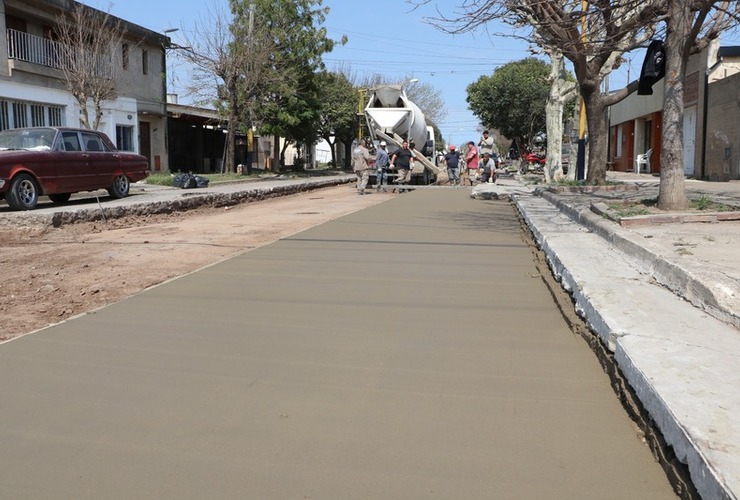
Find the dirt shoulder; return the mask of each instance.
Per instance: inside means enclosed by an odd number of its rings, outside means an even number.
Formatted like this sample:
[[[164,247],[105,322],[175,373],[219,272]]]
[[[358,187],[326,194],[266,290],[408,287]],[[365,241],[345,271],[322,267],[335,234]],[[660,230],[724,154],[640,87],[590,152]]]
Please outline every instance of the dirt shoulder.
[[[149,287],[306,229],[392,198],[395,194],[377,193],[358,197],[353,186],[345,185],[225,208],[206,207],[179,213],[120,218],[103,222],[68,225],[57,228],[48,227],[0,228],[1,253],[0,260],[4,276],[3,299],[0,303],[0,341],[6,341],[77,315],[91,311],[140,292]]]

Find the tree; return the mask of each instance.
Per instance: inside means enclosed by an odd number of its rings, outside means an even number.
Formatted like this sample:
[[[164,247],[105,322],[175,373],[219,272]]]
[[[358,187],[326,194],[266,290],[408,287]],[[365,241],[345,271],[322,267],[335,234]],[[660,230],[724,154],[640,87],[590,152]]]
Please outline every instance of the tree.
[[[702,0],[675,0],[669,2],[666,19],[665,66],[663,125],[661,139],[661,172],[658,202],[658,207],[665,210],[682,210],[688,208],[688,200],[685,189],[683,166],[683,123],[684,81],[688,59],[691,53],[698,53],[723,32],[736,24],[740,9],[737,2]]]
[[[275,135],[276,148],[280,136],[286,139],[279,158],[283,158],[285,148],[289,142],[309,142],[315,134],[315,124],[318,119],[318,88],[316,82],[316,73],[324,69],[322,55],[331,51],[335,42],[327,37],[326,29],[320,26],[324,21],[329,9],[321,6],[323,0],[251,0],[262,13],[265,26],[273,38],[276,46],[272,56],[273,69],[280,75],[279,81],[264,92],[255,111],[263,132]],[[280,164],[276,154],[273,165],[277,171]]]
[[[126,34],[121,21],[113,17],[107,12],[96,10],[79,3],[75,3],[69,16],[61,16],[56,24],[54,34],[57,61],[55,65],[61,72],[67,88],[80,108],[80,122],[83,127],[90,129],[98,129],[103,114],[102,107],[103,102],[117,98],[116,82],[121,66],[118,60],[119,49]],[[92,105],[93,118],[91,123],[89,105]]]
[[[330,146],[333,165],[337,165],[336,145],[338,140],[344,143],[351,143],[357,135],[358,123],[358,92],[346,76],[338,72],[322,72],[318,74],[319,92],[319,107],[317,127],[317,132]]]
[[[180,55],[193,66],[187,91],[199,105],[216,107],[227,126],[226,155],[225,172],[234,172],[235,138],[240,122],[246,128],[252,125],[253,103],[278,78],[273,70],[272,53],[276,48],[273,40],[268,31],[264,30],[260,21],[260,11],[244,3],[231,0],[231,12],[227,13],[216,4],[211,4],[205,18],[196,22],[192,34],[184,36],[186,46],[178,46]]]
[[[467,101],[473,113],[485,127],[498,129],[504,136],[516,140],[520,146],[530,145],[536,134],[545,130],[545,107],[549,90],[548,80],[549,69],[546,63],[539,59],[532,57],[509,63],[497,68],[491,76],[482,76],[467,88]]]
[[[548,49],[547,52],[550,57],[550,71],[548,76],[549,90],[546,105],[546,129],[548,144],[545,167],[544,166],[545,181],[549,183],[553,179],[558,180],[563,176],[562,159],[563,118],[567,105],[578,95],[577,86],[572,76],[566,73],[563,54],[555,49]],[[575,169],[571,168],[569,172],[569,178],[575,178]]]

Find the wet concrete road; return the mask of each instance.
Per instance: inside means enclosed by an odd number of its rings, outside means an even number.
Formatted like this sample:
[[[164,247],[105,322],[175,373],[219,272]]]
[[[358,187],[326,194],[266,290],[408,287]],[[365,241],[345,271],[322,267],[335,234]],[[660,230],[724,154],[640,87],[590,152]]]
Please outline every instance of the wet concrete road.
[[[315,228],[168,283],[100,311],[0,346],[0,393],[2,397],[0,436],[0,498],[575,498],[654,499],[674,497],[666,479],[616,399],[593,354],[581,339],[570,333],[536,271],[510,204],[470,200],[468,190],[420,190]]]

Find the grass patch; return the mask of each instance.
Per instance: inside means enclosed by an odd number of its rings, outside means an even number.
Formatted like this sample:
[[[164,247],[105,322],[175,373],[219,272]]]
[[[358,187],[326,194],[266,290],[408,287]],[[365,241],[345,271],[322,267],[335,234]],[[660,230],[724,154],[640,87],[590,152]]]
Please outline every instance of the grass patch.
[[[610,209],[614,210],[614,214],[618,219],[624,218],[650,214],[650,211],[646,208],[637,206],[625,207],[615,207],[612,205],[608,205]]]
[[[556,185],[561,186],[584,186],[586,185],[586,181],[582,180],[566,179],[560,179],[555,182]]]
[[[690,208],[694,210],[720,212],[732,211],[737,210],[737,208],[723,203],[714,201],[708,194],[702,194],[702,195],[689,201]]]
[[[618,218],[630,217],[650,214],[657,204],[657,198],[652,198],[650,199],[646,199],[626,201],[618,201],[607,203],[608,208],[613,211],[615,216]]]
[[[255,173],[249,175],[245,175],[233,173],[218,174],[210,173],[208,174],[195,174],[209,179],[211,183],[217,182],[234,181],[241,181],[253,178],[257,178],[259,174]],[[152,173],[145,179],[146,184],[169,186],[171,186],[173,178],[177,173],[172,174],[168,172],[158,172]]]

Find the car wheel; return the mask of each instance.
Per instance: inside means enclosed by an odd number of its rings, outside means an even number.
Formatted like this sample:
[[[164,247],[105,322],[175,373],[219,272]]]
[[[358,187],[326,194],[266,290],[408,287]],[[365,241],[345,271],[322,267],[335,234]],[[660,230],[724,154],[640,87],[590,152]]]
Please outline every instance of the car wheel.
[[[14,177],[6,194],[6,200],[9,206],[16,210],[30,210],[36,207],[38,201],[39,189],[33,177],[28,174],[22,173]]]
[[[71,197],[71,193],[58,193],[56,194],[52,194],[48,195],[49,198],[53,203],[58,204],[63,204],[69,201],[70,197]]]
[[[114,178],[112,186],[108,190],[111,197],[116,198],[121,198],[126,197],[129,193],[130,183],[128,178],[124,175],[120,175]]]

